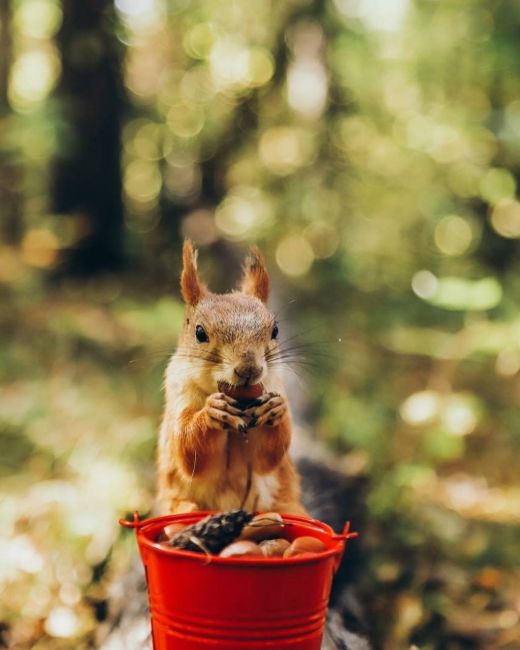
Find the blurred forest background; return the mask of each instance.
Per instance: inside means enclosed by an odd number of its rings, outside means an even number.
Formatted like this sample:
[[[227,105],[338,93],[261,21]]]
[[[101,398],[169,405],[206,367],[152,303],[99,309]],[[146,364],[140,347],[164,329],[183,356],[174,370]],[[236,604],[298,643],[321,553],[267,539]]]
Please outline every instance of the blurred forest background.
[[[180,241],[187,234],[200,246],[202,271],[216,289],[231,289],[238,277],[240,260],[250,242],[259,243],[269,262],[283,329],[299,336],[312,367],[295,366],[308,404],[305,426],[334,451],[346,474],[366,479],[368,518],[360,539],[365,555],[360,582],[375,639],[386,649],[511,649],[520,647],[518,574],[520,409],[520,201],[520,4],[512,0],[114,0],[0,0],[0,521],[0,646],[60,650],[90,648],[105,611],[108,586],[136,557],[135,539],[118,531],[117,519],[128,510],[150,511],[154,487],[154,447],[162,405],[162,375],[183,317],[178,291]]]

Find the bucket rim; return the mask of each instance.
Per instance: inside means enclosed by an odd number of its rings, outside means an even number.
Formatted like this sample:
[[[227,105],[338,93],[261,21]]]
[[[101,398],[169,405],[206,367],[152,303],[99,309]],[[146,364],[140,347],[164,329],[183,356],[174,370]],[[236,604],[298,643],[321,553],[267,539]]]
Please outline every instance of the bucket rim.
[[[300,555],[288,558],[280,557],[267,558],[263,557],[231,557],[227,558],[216,555],[210,555],[184,550],[172,548],[166,548],[158,542],[152,541],[145,533],[151,528],[184,520],[192,520],[196,521],[221,511],[211,510],[165,515],[140,520],[138,513],[134,513],[134,520],[130,521],[120,518],[119,522],[122,526],[135,529],[137,539],[140,546],[166,557],[189,559],[207,564],[239,566],[283,566],[304,564],[323,561],[330,557],[343,555],[347,540],[358,536],[358,532],[349,532],[350,522],[346,522],[343,533],[338,534],[327,524],[319,520],[304,516],[290,513],[279,513],[287,523],[299,523],[304,524],[310,529],[314,528],[316,532],[325,533],[335,543],[334,547],[316,553]]]

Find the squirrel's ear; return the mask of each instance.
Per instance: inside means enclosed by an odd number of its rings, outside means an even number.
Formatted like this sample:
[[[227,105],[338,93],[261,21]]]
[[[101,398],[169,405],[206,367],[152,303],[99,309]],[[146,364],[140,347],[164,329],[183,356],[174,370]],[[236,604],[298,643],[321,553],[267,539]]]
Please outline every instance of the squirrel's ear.
[[[268,299],[270,287],[270,283],[263,256],[257,247],[251,247],[249,254],[246,259],[243,266],[244,272],[243,278],[240,289],[245,294],[258,297],[262,302],[266,303]]]
[[[195,306],[200,300],[203,295],[206,291],[206,287],[200,281],[197,272],[197,251],[194,249],[191,240],[185,239],[183,247],[183,268],[181,276],[181,291],[184,301],[191,306]]]

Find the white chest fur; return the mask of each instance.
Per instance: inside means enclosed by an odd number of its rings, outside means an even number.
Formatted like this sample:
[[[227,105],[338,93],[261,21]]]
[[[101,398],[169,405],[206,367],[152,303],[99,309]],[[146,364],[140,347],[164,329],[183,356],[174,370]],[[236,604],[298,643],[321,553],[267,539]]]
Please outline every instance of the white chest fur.
[[[254,487],[252,491],[256,493],[258,502],[256,505],[256,510],[269,510],[273,508],[279,488],[279,482],[278,477],[274,474],[260,476],[258,475],[253,475],[253,485]]]
[[[249,490],[247,492],[247,483],[243,484],[243,489],[237,490],[237,486],[226,485],[219,481],[220,485],[205,481],[201,483],[195,479],[191,482],[189,498],[194,500],[205,508],[213,510],[229,510],[241,507],[246,510],[271,510],[276,502],[279,486],[279,479],[275,474],[261,475],[253,473]]]

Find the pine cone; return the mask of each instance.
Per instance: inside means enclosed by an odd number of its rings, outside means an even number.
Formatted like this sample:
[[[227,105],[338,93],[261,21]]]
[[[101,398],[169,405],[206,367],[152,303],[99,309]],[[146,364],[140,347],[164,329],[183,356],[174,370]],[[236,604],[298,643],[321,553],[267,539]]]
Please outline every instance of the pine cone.
[[[168,541],[172,547],[195,552],[203,552],[208,551],[213,554],[217,554],[226,546],[235,540],[240,534],[244,526],[251,521],[254,515],[243,510],[233,510],[206,517],[193,525],[182,530]]]

